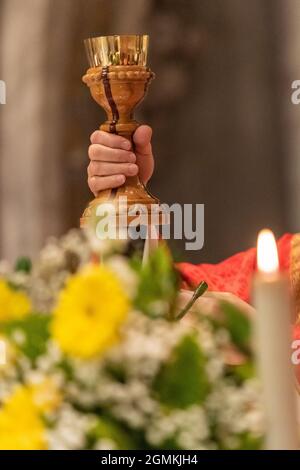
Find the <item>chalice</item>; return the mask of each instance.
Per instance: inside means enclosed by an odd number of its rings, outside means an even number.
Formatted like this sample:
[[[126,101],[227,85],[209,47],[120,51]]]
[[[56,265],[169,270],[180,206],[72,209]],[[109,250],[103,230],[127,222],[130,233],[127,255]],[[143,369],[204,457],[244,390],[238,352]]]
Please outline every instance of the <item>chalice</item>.
[[[147,59],[149,39],[148,35],[128,35],[120,36],[114,35],[85,39],[85,45],[90,67],[83,77],[83,81],[90,89],[91,94],[94,99],[105,111],[108,119],[99,127],[103,131],[120,135],[132,141],[132,137],[139,124],[134,118],[134,111],[137,105],[145,98],[150,82],[154,79],[154,74],[147,66]],[[142,206],[147,213],[148,222],[153,206],[157,207],[159,203],[158,199],[151,194],[137,176],[127,177],[124,184],[119,188],[100,191],[95,199],[89,203],[81,219],[81,227],[97,221],[100,205],[108,203],[113,204],[115,209],[117,224],[120,219],[124,200],[126,201],[127,223],[131,223],[135,216],[134,208]]]

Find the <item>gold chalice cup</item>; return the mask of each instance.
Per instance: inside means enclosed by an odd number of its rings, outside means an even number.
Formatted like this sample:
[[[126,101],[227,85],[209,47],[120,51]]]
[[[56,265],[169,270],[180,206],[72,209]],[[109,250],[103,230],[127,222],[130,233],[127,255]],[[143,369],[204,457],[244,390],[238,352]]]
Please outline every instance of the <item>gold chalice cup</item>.
[[[92,97],[105,111],[108,119],[99,128],[104,131],[120,135],[132,141],[132,136],[139,124],[134,118],[134,109],[145,97],[150,83],[154,77],[154,73],[147,67],[147,59],[149,39],[148,35],[128,35],[124,36],[106,36],[87,39],[85,45],[90,66],[87,72],[83,77],[83,81],[90,89]],[[134,213],[133,206],[144,205],[150,215],[151,211],[151,206],[159,204],[158,199],[151,195],[144,185],[137,176],[127,178],[125,182],[120,188],[100,191],[96,198],[89,204],[82,217],[81,224],[83,226],[90,222],[97,220],[97,209],[101,203],[113,203],[116,207],[117,216],[120,212],[120,198],[126,198],[128,213]],[[127,222],[131,222],[134,216],[129,216]]]

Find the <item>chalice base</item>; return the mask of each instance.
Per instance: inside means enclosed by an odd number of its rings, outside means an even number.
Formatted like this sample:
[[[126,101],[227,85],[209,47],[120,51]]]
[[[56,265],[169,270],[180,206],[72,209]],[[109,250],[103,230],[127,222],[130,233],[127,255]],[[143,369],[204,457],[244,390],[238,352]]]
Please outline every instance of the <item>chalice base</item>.
[[[143,184],[136,177],[128,178],[124,185],[118,188],[101,191],[99,195],[94,200],[90,202],[88,206],[85,210],[81,219],[80,224],[82,228],[86,226],[94,226],[100,221],[104,213],[98,210],[102,208],[108,211],[111,204],[112,211],[115,216],[115,222],[117,227],[127,227],[134,222],[138,215],[143,215],[143,221],[145,221],[145,225],[152,225],[154,212],[159,209],[159,200],[150,194]],[[160,225],[160,213],[158,216],[158,222]]]

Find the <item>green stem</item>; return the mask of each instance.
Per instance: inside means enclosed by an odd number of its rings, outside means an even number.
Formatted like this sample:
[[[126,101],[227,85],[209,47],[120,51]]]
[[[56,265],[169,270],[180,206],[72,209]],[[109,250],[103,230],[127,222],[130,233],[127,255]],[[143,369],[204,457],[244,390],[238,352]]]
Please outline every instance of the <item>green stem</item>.
[[[176,317],[175,319],[178,320],[182,319],[191,308],[194,304],[198,298],[202,296],[208,288],[208,286],[206,282],[202,280],[195,290],[192,297],[191,298],[186,305]]]

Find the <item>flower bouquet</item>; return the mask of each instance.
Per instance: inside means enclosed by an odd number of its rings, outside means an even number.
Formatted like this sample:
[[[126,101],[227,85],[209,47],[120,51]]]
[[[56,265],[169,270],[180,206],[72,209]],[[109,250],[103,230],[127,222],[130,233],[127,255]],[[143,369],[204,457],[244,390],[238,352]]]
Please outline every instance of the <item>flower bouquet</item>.
[[[191,314],[188,309],[204,290],[203,283],[184,310],[179,309],[179,280],[168,251],[162,247],[152,254],[146,265],[138,258],[126,256],[126,246],[120,242],[95,242],[88,233],[73,231],[59,240],[51,239],[32,266],[28,259],[19,259],[13,270],[4,262],[0,264],[0,339],[5,346],[5,360],[0,367],[0,449],[254,449],[261,448],[264,430],[259,386],[255,374],[251,340],[251,323],[234,305],[222,301],[209,313],[198,310],[196,303]]]

